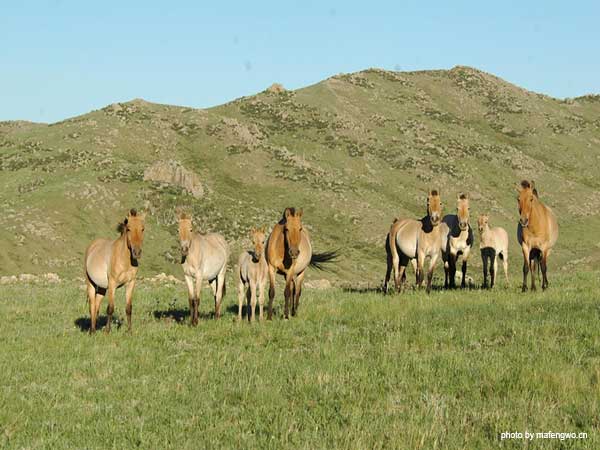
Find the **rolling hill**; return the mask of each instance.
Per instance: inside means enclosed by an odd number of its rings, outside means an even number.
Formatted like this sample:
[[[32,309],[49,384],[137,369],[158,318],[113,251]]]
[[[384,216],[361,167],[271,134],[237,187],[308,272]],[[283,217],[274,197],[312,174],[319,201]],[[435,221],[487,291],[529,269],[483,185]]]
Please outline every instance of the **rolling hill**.
[[[234,255],[249,242],[247,236],[250,226],[275,224],[286,206],[301,207],[317,251],[340,248],[342,256],[334,272],[308,276],[355,283],[379,283],[385,271],[384,238],[395,216],[423,216],[426,188],[440,188],[446,213],[452,212],[458,192],[470,193],[473,225],[479,212],[490,212],[492,224],[505,226],[511,238],[511,273],[520,274],[521,260],[515,237],[517,214],[515,184],[523,178],[535,179],[542,200],[556,211],[562,231],[550,267],[550,282],[555,271],[586,270],[600,262],[600,179],[600,95],[560,100],[525,90],[477,69],[459,66],[450,70],[395,72],[373,69],[334,76],[314,85],[291,92],[276,84],[261,93],[206,110],[150,103],[139,99],[113,105],[57,123],[41,124],[20,121],[0,122],[0,275],[55,272],[64,277],[82,276],[82,255],[88,241],[98,236],[116,236],[115,226],[130,207],[146,208],[149,216],[140,275],[147,277],[163,272],[181,275],[174,209],[183,206],[193,213],[199,230],[222,232],[232,245]],[[480,258],[476,251],[472,267],[479,279]]]

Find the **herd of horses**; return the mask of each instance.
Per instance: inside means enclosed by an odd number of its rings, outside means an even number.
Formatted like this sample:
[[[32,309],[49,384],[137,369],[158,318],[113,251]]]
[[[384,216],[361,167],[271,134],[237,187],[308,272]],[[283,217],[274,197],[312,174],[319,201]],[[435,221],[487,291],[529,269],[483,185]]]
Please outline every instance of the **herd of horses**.
[[[272,320],[275,291],[275,278],[278,273],[285,278],[284,301],[284,317],[295,316],[298,312],[306,269],[310,266],[322,269],[324,264],[334,261],[339,256],[337,251],[313,253],[310,237],[302,222],[303,209],[286,208],[281,219],[273,228],[268,236],[265,228],[252,228],[250,235],[254,248],[242,252],[238,260],[238,319],[242,318],[242,306],[246,301],[248,321],[254,321],[257,301],[259,305],[259,319],[263,320],[264,292],[268,278],[269,286],[268,320]],[[393,271],[396,291],[402,293],[406,284],[406,270],[409,261],[415,270],[417,287],[422,287],[424,280],[424,262],[429,259],[426,291],[430,293],[434,271],[439,258],[443,260],[445,275],[444,288],[455,288],[458,258],[462,259],[461,274],[461,287],[465,287],[468,261],[474,242],[468,195],[460,194],[457,199],[456,214],[443,215],[440,190],[429,189],[427,199],[427,214],[421,219],[395,218],[386,239],[387,268],[383,288],[387,294],[390,277]],[[116,239],[95,239],[85,251],[85,274],[91,321],[90,333],[95,332],[100,306],[105,295],[108,299],[106,332],[110,332],[116,289],[125,285],[127,325],[131,331],[132,298],[144,237],[145,214],[132,209],[118,227],[121,236]],[[208,281],[213,291],[216,319],[221,316],[221,303],[225,293],[225,273],[230,254],[229,246],[223,236],[217,233],[202,234],[194,231],[191,216],[182,212],[178,212],[178,230],[182,257],[181,261],[188,292],[191,323],[197,325],[201,288],[204,280]],[[552,210],[542,203],[533,182],[524,180],[517,186],[519,218],[517,229],[517,238],[523,254],[523,292],[527,291],[527,277],[530,272],[532,290],[536,290],[536,271],[541,268],[543,290],[548,287],[547,270],[548,257],[558,238],[558,223]],[[506,280],[508,284],[508,234],[500,227],[489,227],[489,215],[483,214],[477,218],[484,278],[483,286],[493,288],[497,272],[498,259],[502,260]]]

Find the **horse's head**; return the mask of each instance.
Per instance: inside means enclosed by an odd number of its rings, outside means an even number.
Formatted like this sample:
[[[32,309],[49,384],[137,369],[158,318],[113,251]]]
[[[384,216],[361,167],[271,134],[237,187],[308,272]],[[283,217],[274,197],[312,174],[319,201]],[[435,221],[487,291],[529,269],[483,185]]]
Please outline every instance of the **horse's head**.
[[[294,260],[298,257],[300,251],[299,247],[301,239],[301,233],[303,228],[301,219],[303,214],[302,209],[298,210],[294,208],[286,208],[284,215],[285,220],[284,227],[284,233],[288,249],[289,256]]]
[[[537,197],[537,190],[535,189],[535,185],[533,181],[530,182],[524,179],[518,187],[517,185],[518,195],[518,206],[520,217],[519,221],[520,225],[524,228],[528,227],[534,199]]]
[[[193,234],[192,217],[185,213],[179,213],[178,218],[179,222],[178,229],[181,249],[183,257],[187,257]]]
[[[427,206],[427,213],[433,226],[437,226],[440,222],[442,217],[442,204],[439,190],[434,189],[430,189],[428,193]]]
[[[140,258],[142,253],[142,247],[144,236],[145,214],[139,214],[135,209],[131,209],[123,222],[119,227],[122,233],[126,234],[127,245],[131,253],[132,260],[136,260]]]
[[[265,231],[265,226],[257,229],[253,227],[250,233],[250,237],[253,243],[256,261],[262,257],[264,250],[264,246],[266,234]]]
[[[481,214],[478,218],[478,228],[480,233],[481,233],[488,227],[489,223],[489,216],[486,214]]]
[[[470,211],[468,195],[461,193],[457,199],[457,215],[459,224],[459,228],[464,231],[468,228],[469,224],[469,209]]]

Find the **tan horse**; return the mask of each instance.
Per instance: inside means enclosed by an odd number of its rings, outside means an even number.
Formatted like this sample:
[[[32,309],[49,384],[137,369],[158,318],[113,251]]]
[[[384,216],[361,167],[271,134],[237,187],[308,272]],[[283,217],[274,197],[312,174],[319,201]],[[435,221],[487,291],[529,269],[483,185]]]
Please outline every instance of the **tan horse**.
[[[284,317],[288,319],[290,303],[293,317],[298,313],[299,303],[306,269],[309,265],[319,269],[323,269],[322,264],[333,261],[338,256],[336,251],[313,254],[309,235],[302,223],[303,209],[286,208],[281,219],[273,228],[267,242],[266,252],[269,274],[269,298],[268,319],[272,320],[273,302],[275,294],[275,277],[276,273],[283,275],[286,281],[284,293],[285,300],[284,309]]]
[[[221,316],[221,304],[222,298],[225,294],[225,282],[226,266],[230,255],[229,247],[222,235],[215,233],[202,234],[193,232],[192,217],[182,212],[179,216],[179,235],[182,254],[182,266],[188,290],[189,305],[192,325],[198,325],[198,310],[203,279],[208,280],[213,292],[215,305],[215,320]]]
[[[255,310],[257,299],[257,292],[258,290],[259,312],[259,320],[263,321],[264,290],[266,285],[268,274],[268,267],[265,254],[265,227],[258,229],[252,228],[250,236],[253,242],[254,249],[249,251],[244,251],[240,256],[238,262],[238,320],[242,319],[242,306],[245,297],[247,300],[247,317],[250,322],[254,321]]]
[[[524,260],[522,292],[527,291],[527,274],[531,269],[531,290],[535,290],[535,273],[538,262],[541,268],[543,280],[542,289],[548,288],[547,272],[547,260],[558,238],[559,230],[557,221],[553,211],[539,200],[534,183],[523,180],[518,188],[518,206],[520,217],[517,232],[518,241],[522,248]]]
[[[455,279],[457,262],[458,257],[462,256],[462,273],[461,288],[466,287],[466,282],[467,264],[473,243],[473,230],[469,223],[469,215],[470,209],[468,196],[464,194],[460,194],[457,199],[457,213],[444,216],[442,221],[448,226],[448,232],[443,236],[442,247],[442,257],[444,261],[445,279],[444,288],[456,288],[456,283]]]
[[[116,240],[104,239],[96,239],[87,248],[85,254],[85,268],[87,293],[90,310],[91,322],[90,333],[94,333],[96,329],[96,324],[102,299],[108,292],[107,323],[106,332],[110,332],[113,312],[114,312],[114,295],[117,288],[125,285],[126,303],[126,310],[128,329],[131,331],[132,298],[138,266],[138,261],[141,256],[144,236],[144,224],[145,214],[138,214],[135,209],[131,209],[126,219],[118,227],[118,231],[122,234]]]
[[[386,245],[387,257],[387,268],[384,289],[387,293],[387,287],[392,269],[394,269],[394,278],[396,290],[401,291],[406,278],[405,271],[408,262],[416,258],[416,277],[418,286],[422,286],[424,278],[423,269],[424,261],[428,256],[430,260],[428,272],[427,290],[429,294],[434,269],[441,252],[443,234],[447,232],[447,225],[440,226],[442,215],[442,206],[439,190],[429,190],[427,201],[427,215],[420,220],[408,219],[395,219],[388,234]]]
[[[478,228],[480,236],[480,250],[482,258],[484,280],[483,287],[488,288],[487,276],[488,272],[488,263],[489,261],[490,284],[490,288],[494,287],[497,271],[497,259],[499,258],[503,261],[503,265],[507,286],[509,282],[508,275],[508,234],[503,228],[499,227],[490,228],[489,223],[489,215],[483,214],[478,217]]]

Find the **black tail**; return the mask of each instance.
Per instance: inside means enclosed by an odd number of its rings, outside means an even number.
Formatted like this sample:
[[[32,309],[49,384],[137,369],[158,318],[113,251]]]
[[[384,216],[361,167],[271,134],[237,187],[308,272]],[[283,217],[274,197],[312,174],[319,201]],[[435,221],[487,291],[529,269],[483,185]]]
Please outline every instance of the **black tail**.
[[[320,253],[313,253],[310,262],[310,266],[315,268],[319,270],[327,270],[323,265],[324,264],[336,261],[339,255],[338,249],[333,251],[326,252]]]

